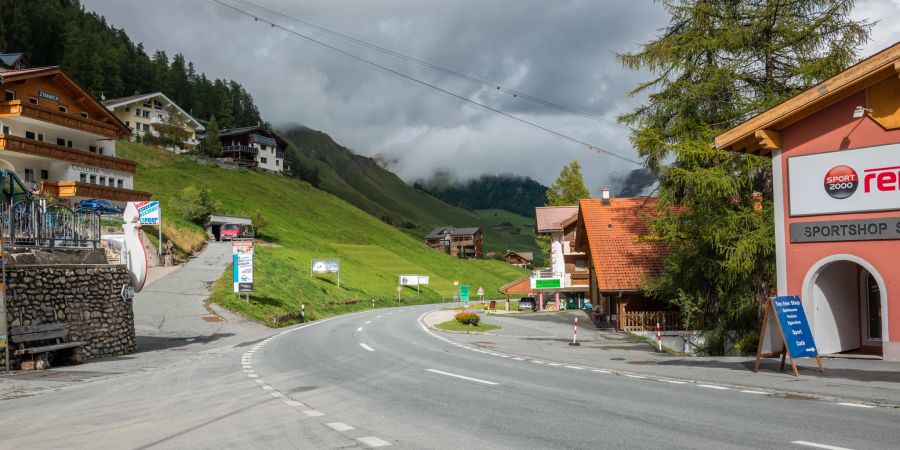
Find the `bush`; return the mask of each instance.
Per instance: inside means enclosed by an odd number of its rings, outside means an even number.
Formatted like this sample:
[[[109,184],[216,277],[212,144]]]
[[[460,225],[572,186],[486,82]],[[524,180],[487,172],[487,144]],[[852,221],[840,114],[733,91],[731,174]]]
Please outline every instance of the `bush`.
[[[467,325],[477,326],[480,321],[480,317],[477,313],[469,311],[465,311],[458,313],[455,317],[460,324]]]
[[[209,189],[202,187],[198,188],[192,185],[184,189],[181,194],[180,198],[175,205],[176,210],[180,212],[185,218],[202,227],[206,226],[209,220],[211,214],[215,211],[216,207],[215,201],[212,198],[212,194]]]

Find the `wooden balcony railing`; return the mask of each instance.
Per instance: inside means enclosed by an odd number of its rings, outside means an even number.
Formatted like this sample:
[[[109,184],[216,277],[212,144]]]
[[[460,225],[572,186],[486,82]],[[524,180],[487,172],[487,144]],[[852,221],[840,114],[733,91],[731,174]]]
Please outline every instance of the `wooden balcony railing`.
[[[135,174],[137,164],[132,161],[116,157],[101,155],[82,150],[67,147],[17,136],[0,134],[0,150],[9,151],[55,159],[99,168]]]
[[[29,103],[22,103],[20,99],[0,102],[0,117],[11,116],[20,116],[55,124],[78,130],[100,135],[110,138],[128,134],[127,129],[121,129],[117,126],[99,121],[84,118],[78,115],[61,112],[50,108],[39,105],[33,105]]]
[[[625,331],[655,331],[658,322],[662,331],[678,331],[683,330],[680,313],[679,311],[626,311],[621,319],[621,329]]]
[[[86,198],[94,198],[125,202],[130,201],[149,201],[151,198],[151,193],[147,192],[87,183],[75,182],[76,191],[75,195]]]

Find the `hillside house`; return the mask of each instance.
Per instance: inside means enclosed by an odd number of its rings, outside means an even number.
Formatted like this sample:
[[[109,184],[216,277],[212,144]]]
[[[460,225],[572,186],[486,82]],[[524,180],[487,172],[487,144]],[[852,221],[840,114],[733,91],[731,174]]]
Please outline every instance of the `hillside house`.
[[[285,167],[285,150],[289,143],[276,133],[261,126],[254,126],[221,130],[220,135],[222,146],[222,156],[231,160],[234,164],[244,167],[254,168],[275,173],[281,173],[289,169]]]
[[[481,227],[456,228],[452,226],[445,226],[436,228],[424,238],[427,245],[450,255],[463,259],[483,258],[484,254],[483,247],[483,233]]]
[[[504,260],[508,263],[515,266],[520,267],[525,267],[531,264],[533,260],[533,252],[521,252],[509,250],[504,256]]]
[[[66,181],[67,190],[74,188],[74,199],[97,198],[121,202],[150,200],[150,193],[133,190],[133,180],[137,163],[116,157],[116,138],[130,135],[130,129],[103,105],[57,66],[0,71],[0,89],[4,92],[0,104],[0,168],[9,169],[25,181],[27,189],[52,196],[60,196],[60,182]]]
[[[657,198],[630,198],[581,199],[577,219],[577,234],[574,244],[575,250],[587,256],[589,279],[589,293],[592,305],[618,330],[633,331],[654,330],[658,321],[665,330],[681,329],[679,313],[661,302],[644,295],[643,284],[648,277],[660,274],[663,269],[663,259],[669,251],[663,243],[640,240],[649,235],[648,217],[656,214]]]
[[[2,53],[0,56],[0,71],[14,70],[18,70],[26,68],[23,57],[23,53]]]
[[[164,126],[169,123],[179,123],[183,126],[188,138],[181,144],[170,149],[179,153],[192,150],[198,145],[197,133],[204,131],[204,127],[194,118],[161,92],[154,92],[113,99],[106,100],[102,103],[132,131],[132,138],[148,136],[160,137],[160,127]],[[170,113],[177,116],[170,119]]]

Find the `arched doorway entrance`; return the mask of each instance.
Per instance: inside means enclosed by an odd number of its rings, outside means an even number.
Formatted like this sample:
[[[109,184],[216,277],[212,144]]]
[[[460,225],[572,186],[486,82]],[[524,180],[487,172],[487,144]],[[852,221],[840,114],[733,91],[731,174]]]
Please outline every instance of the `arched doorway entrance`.
[[[852,255],[836,255],[820,261],[811,268],[806,277],[803,295],[804,310],[808,318],[820,354],[854,352],[882,354],[882,342],[887,340],[887,298],[882,277],[868,262]]]

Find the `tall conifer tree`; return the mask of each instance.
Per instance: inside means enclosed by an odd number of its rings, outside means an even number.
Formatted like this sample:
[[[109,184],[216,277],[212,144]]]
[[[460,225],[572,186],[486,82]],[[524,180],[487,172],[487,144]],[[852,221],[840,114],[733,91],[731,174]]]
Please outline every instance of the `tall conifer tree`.
[[[774,282],[774,236],[770,158],[718,151],[711,147],[714,136],[853,64],[860,45],[867,41],[872,22],[851,20],[852,0],[670,0],[663,3],[671,18],[657,39],[640,46],[639,52],[618,54],[619,61],[627,68],[651,71],[653,79],[636,87],[632,94],[648,94],[647,103],[619,119],[633,128],[631,140],[650,170],[659,177],[662,215],[651,224],[661,239],[669,243],[674,251],[665,261],[665,274],[647,283],[649,293],[679,305],[687,326],[709,330],[707,352],[726,352],[729,341],[736,340],[740,349],[752,348],[761,304],[770,293]],[[761,211],[752,199],[753,192],[762,192]]]

